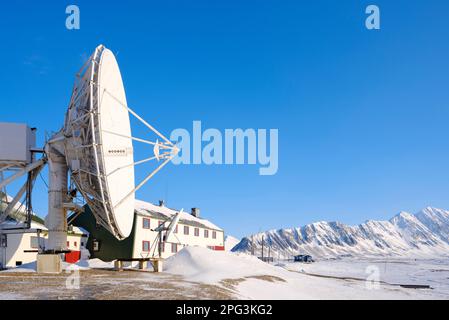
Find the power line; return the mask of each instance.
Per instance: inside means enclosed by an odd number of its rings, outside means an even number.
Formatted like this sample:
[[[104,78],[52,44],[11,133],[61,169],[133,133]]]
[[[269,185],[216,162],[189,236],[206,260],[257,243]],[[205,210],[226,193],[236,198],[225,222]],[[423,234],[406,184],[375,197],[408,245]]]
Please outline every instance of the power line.
[[[48,190],[49,188],[49,187],[47,183],[42,176],[42,175],[40,172],[39,175],[41,179],[47,188]]]

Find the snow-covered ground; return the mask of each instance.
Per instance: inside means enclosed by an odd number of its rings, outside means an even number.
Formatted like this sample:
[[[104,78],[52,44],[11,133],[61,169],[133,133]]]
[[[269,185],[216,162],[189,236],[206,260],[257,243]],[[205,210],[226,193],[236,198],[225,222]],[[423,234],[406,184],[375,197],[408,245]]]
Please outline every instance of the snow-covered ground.
[[[444,264],[448,262],[435,260],[427,261],[408,261],[404,260],[399,263],[391,263],[390,272],[380,271],[379,281],[392,282],[392,286],[381,282],[377,287],[364,280],[374,272],[366,267],[371,266],[386,268],[383,261],[372,261],[358,262],[354,260],[335,260],[312,264],[295,264],[291,263],[274,265],[265,263],[254,257],[243,254],[223,252],[211,252],[207,249],[190,247],[183,250],[175,256],[171,257],[166,264],[166,272],[183,276],[185,280],[225,286],[230,283],[234,285],[237,298],[252,299],[424,299],[428,298],[449,299],[449,283],[447,271]],[[429,284],[436,289],[405,289],[395,284]],[[304,268],[307,272],[325,275],[359,278],[362,280],[352,279],[341,279],[313,276],[301,272]]]
[[[346,258],[344,259],[319,261],[311,264],[295,263],[291,262],[282,264],[285,269],[299,272],[303,272],[308,274],[346,278],[367,279],[368,277],[377,279],[382,282],[393,284],[408,285],[426,285],[432,287],[432,295],[444,298],[449,300],[449,259],[415,259],[393,258],[368,259],[352,258]]]
[[[101,269],[110,269],[114,267],[114,262],[104,262],[99,259],[91,259],[89,260],[82,260],[74,264],[63,262],[62,265],[63,270],[80,270]],[[0,272],[5,273],[32,273],[36,272],[37,267],[36,262],[30,262],[32,263],[25,264],[15,268],[11,268],[6,270],[0,271]]]
[[[84,300],[83,292],[96,292],[97,299],[164,298],[172,295],[174,291],[180,299],[261,299],[265,300],[282,299],[449,299],[449,259],[414,260],[406,259],[345,259],[320,261],[310,264],[288,262],[284,263],[267,264],[252,256],[246,254],[212,250],[196,247],[188,247],[166,260],[164,274],[156,274],[150,269],[145,272],[117,272],[110,270],[113,263],[106,263],[97,259],[79,262],[75,265],[63,264],[66,270],[81,269],[80,290],[73,293],[68,292],[63,285],[47,282],[49,278],[64,284],[66,275],[62,274],[57,277],[43,276],[31,273],[35,267],[33,263],[16,269],[0,272],[0,279],[4,279],[4,285],[0,280],[0,299],[10,299],[20,294],[34,298],[64,297],[69,294]],[[430,285],[433,289],[405,289],[400,284]],[[8,285],[13,282],[23,284],[26,288]],[[366,281],[367,277],[379,281],[378,285],[370,281]],[[111,293],[104,296],[104,292]]]

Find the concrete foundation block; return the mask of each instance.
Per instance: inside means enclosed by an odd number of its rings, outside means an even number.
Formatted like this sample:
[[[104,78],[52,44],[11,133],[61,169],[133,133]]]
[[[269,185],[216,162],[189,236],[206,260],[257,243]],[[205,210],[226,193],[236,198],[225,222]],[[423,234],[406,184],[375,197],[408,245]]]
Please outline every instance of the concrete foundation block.
[[[122,271],[123,269],[123,262],[119,260],[115,260],[114,263],[114,269],[117,271]]]
[[[148,265],[147,261],[139,261],[139,269],[142,270],[147,269],[147,265]]]
[[[37,273],[43,273],[58,274],[62,273],[62,264],[61,257],[57,254],[38,254],[37,257]]]
[[[157,259],[152,262],[154,270],[154,272],[161,273],[159,272],[163,272],[163,260]]]

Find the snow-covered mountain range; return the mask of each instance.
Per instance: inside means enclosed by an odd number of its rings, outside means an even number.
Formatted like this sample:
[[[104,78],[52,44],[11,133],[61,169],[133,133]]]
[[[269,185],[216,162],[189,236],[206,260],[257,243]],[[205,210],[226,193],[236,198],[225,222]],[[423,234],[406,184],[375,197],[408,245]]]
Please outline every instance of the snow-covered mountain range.
[[[262,239],[264,244],[264,255],[268,256],[268,247],[272,256],[277,257],[278,253],[285,257],[300,254],[310,254],[317,257],[326,258],[345,256],[402,256],[425,257],[431,256],[436,257],[449,256],[449,211],[428,207],[415,214],[401,212],[388,221],[368,221],[357,226],[350,226],[337,222],[318,222],[297,228],[268,231],[243,238],[238,245],[234,247],[233,251],[249,253],[253,249],[257,255],[261,255]]]

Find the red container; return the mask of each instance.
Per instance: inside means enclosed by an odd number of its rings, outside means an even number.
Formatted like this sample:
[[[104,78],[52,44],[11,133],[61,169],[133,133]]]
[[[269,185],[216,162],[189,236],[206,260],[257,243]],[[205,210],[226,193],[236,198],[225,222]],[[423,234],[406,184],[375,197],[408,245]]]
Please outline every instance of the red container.
[[[79,261],[80,260],[81,252],[79,251],[71,251],[70,253],[66,253],[65,256],[65,262],[70,263],[75,263]]]

